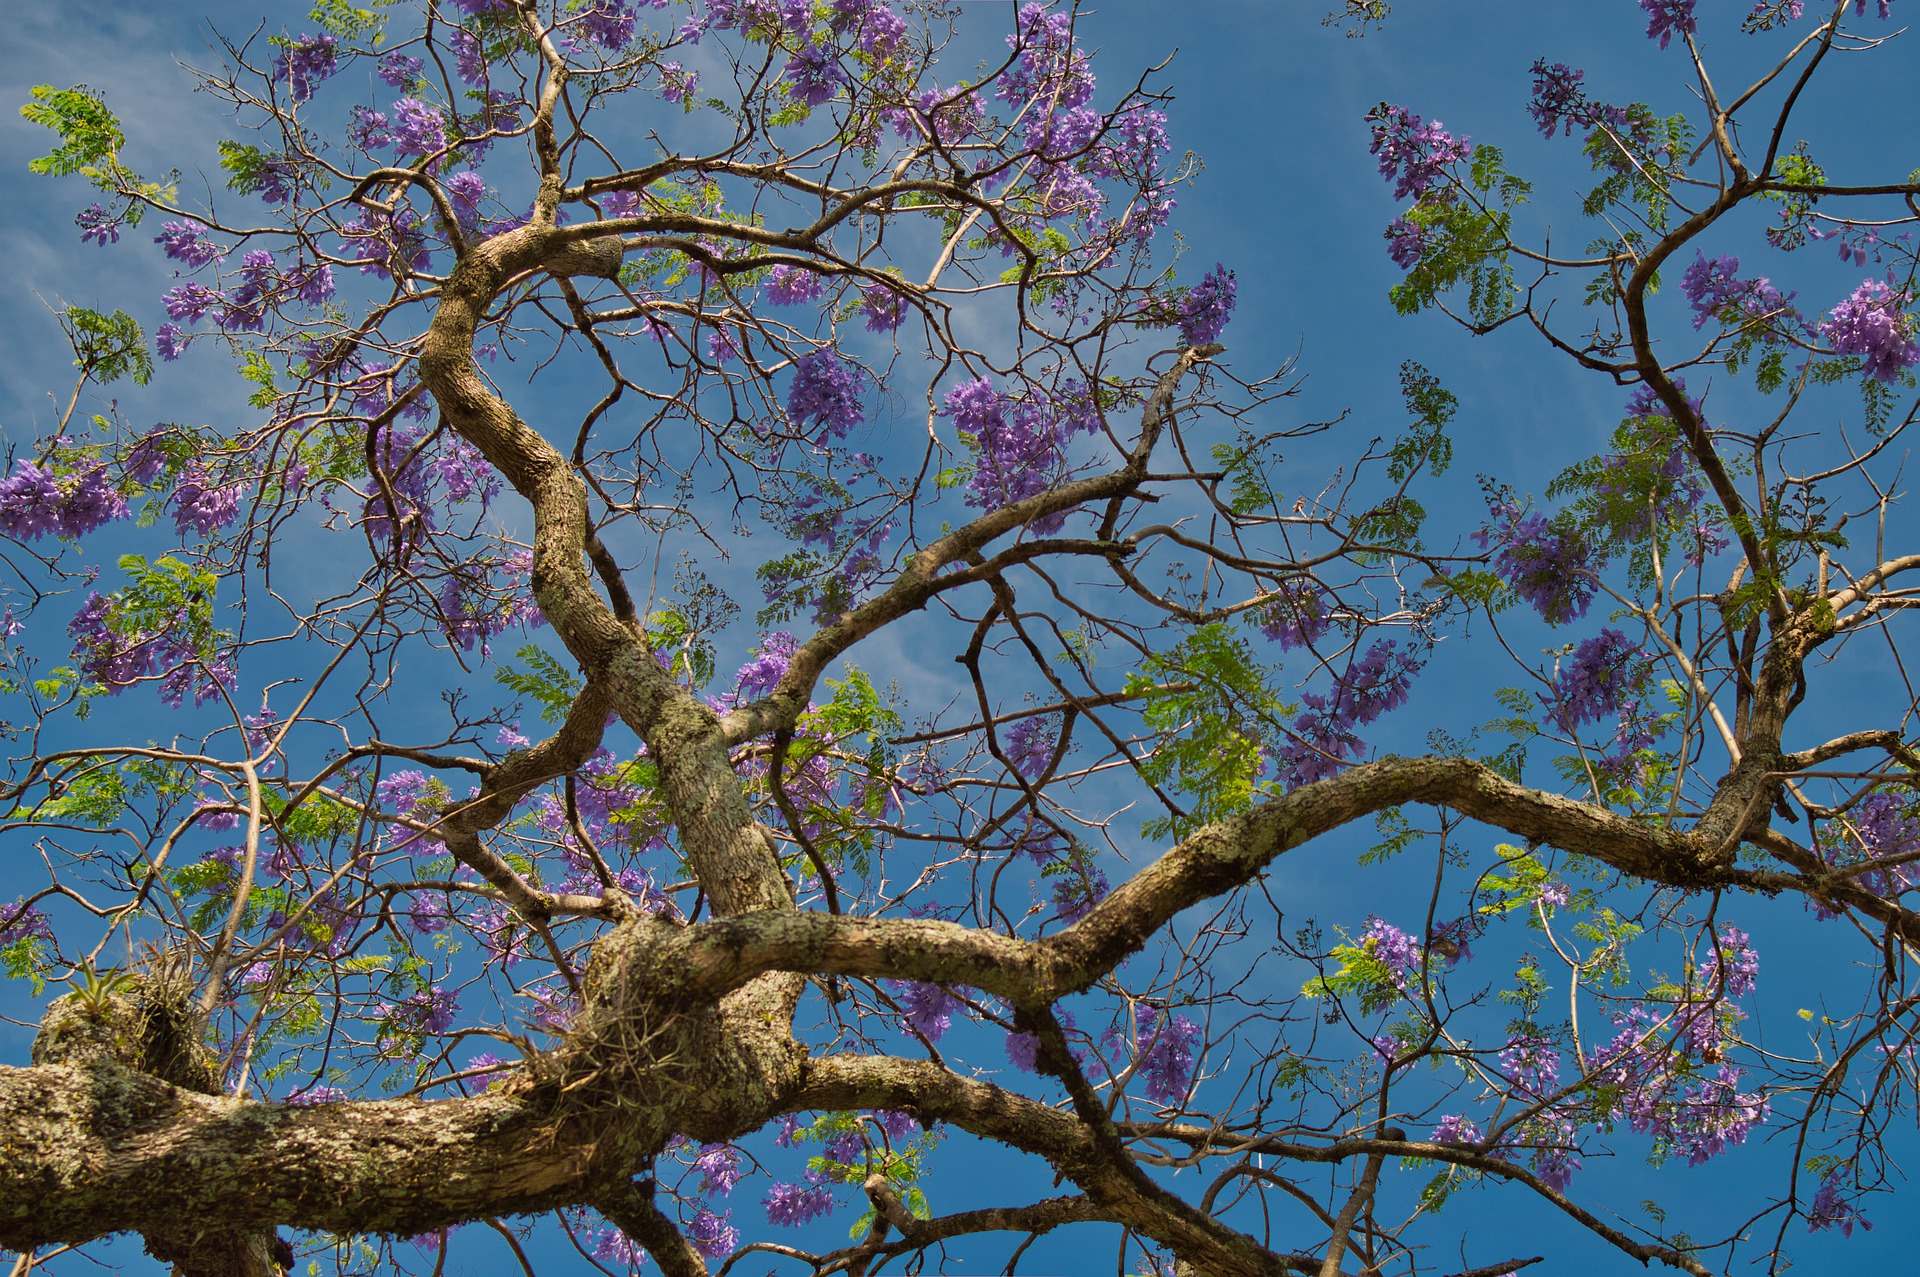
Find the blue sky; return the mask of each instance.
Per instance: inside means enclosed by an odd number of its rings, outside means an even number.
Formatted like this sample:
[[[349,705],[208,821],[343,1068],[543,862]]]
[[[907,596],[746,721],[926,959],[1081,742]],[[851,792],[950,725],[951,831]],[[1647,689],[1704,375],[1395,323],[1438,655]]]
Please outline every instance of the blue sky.
[[[1368,154],[1364,112],[1385,98],[1442,120],[1455,132],[1502,145],[1514,170],[1536,178],[1536,200],[1521,222],[1535,230],[1574,222],[1584,169],[1573,140],[1542,141],[1524,112],[1535,57],[1586,66],[1596,96],[1676,110],[1689,104],[1681,52],[1654,50],[1633,0],[1403,0],[1384,29],[1354,40],[1322,25],[1316,0],[1219,0],[1203,5],[1110,0],[1087,17],[1082,31],[1110,85],[1174,54],[1158,81],[1178,99],[1169,111],[1175,147],[1194,150],[1206,162],[1174,222],[1190,246],[1193,278],[1216,259],[1238,272],[1240,309],[1226,340],[1243,372],[1296,358],[1306,383],[1284,409],[1302,419],[1347,419],[1298,455],[1315,472],[1404,421],[1396,380],[1402,360],[1419,359],[1460,396],[1461,463],[1441,490],[1443,522],[1460,533],[1479,523],[1476,471],[1537,493],[1563,463],[1599,448],[1618,420],[1624,392],[1558,358],[1517,326],[1476,340],[1436,316],[1397,316],[1386,294],[1398,277],[1380,236],[1395,207]],[[99,0],[73,0],[20,13],[0,54],[0,80],[18,100],[32,83],[99,86],[130,129],[128,154],[156,169],[178,154],[208,165],[208,139],[222,134],[220,104],[195,93],[175,61],[211,63],[206,22],[229,34],[304,29],[304,5],[182,3],[154,13]],[[79,185],[28,178],[26,159],[44,152],[46,133],[10,114],[0,119],[0,178],[13,211],[10,265],[0,289],[0,427],[9,446],[26,447],[52,417],[50,394],[64,397],[66,352],[41,300],[126,307],[151,325],[170,274],[157,253],[132,243],[107,251],[80,245],[70,217],[83,200]],[[1904,177],[1914,150],[1915,118],[1886,104],[1906,101],[1919,77],[1911,48],[1897,46],[1819,82],[1804,111],[1830,169],[1881,179]],[[1471,1241],[1462,1266],[1508,1255],[1549,1254],[1537,1272],[1637,1272],[1624,1259],[1579,1255],[1577,1236],[1531,1206],[1517,1217],[1507,1194],[1480,1190],[1449,1212]],[[1680,1198],[1711,1213],[1738,1208],[1758,1158],[1652,1172],[1630,1154],[1586,1169],[1579,1190],[1630,1209],[1639,1198]],[[953,1191],[943,1210],[1000,1201],[1017,1186],[1048,1191],[1044,1170],[967,1152],[957,1138],[941,1156]],[[1357,923],[1374,901],[1354,905],[1353,839],[1288,872],[1300,913]],[[1496,664],[1464,639],[1444,653],[1451,677],[1422,691],[1414,709],[1421,725],[1485,711],[1484,684]],[[146,416],[177,414],[210,420],[247,410],[235,383],[163,370]],[[1828,1248],[1833,1263],[1893,1266],[1916,1236],[1897,1209],[1880,1206],[1877,1231]],[[1813,1004],[1826,968],[1778,962],[1780,1007]],[[1037,1247],[1024,1272],[1093,1272],[1075,1241]],[[965,0],[962,20],[984,27],[983,50],[1006,27],[1011,4]],[[484,1241],[456,1254],[449,1271],[494,1272],[506,1256]],[[1707,47],[1732,72],[1759,56],[1755,46],[1721,33]],[[0,1061],[24,1062],[28,1033],[0,1030]],[[913,653],[881,649],[880,673],[911,671]],[[1808,268],[1809,285],[1832,292],[1837,275]],[[101,1254],[143,1271],[124,1242]],[[188,167],[182,186],[212,181]],[[16,991],[2,1005],[24,1015]]]

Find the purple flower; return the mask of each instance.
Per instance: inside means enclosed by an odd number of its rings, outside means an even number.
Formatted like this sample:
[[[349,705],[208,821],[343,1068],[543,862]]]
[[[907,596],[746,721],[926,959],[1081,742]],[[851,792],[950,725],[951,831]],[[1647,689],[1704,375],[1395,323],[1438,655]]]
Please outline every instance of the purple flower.
[[[1183,339],[1188,346],[1198,346],[1215,342],[1230,319],[1235,305],[1236,286],[1233,273],[1217,263],[1214,269],[1180,301],[1178,322]]]
[[[1690,36],[1696,32],[1695,0],[1639,0],[1640,6],[1650,19],[1646,33],[1648,39],[1657,38],[1661,49],[1667,48],[1674,33]]]
[[[187,344],[185,331],[174,323],[164,323],[157,328],[155,334],[155,349],[164,360],[171,361],[178,359],[184,351]]]
[[[1040,3],[1028,3],[1018,11],[1015,33],[1007,37],[1008,46],[1019,56],[1000,78],[995,95],[1011,105],[1031,101],[1069,111],[1087,104],[1097,85],[1089,69],[1089,59],[1073,40],[1073,14],[1049,10]]]
[[[635,15],[627,8],[627,0],[588,0],[578,11],[577,20],[580,25],[580,33],[586,40],[610,52],[616,52],[626,46],[632,39],[636,21]],[[658,2],[653,7],[662,7]]]
[[[1823,1177],[1808,1213],[1808,1232],[1837,1228],[1844,1237],[1850,1237],[1856,1225],[1870,1231],[1874,1226],[1855,1206],[1842,1195],[1849,1168],[1845,1166],[1836,1166]]]
[[[377,65],[377,75],[392,88],[405,89],[414,83],[423,68],[422,59],[395,51],[381,57]]]
[[[167,257],[187,263],[189,267],[197,268],[219,259],[226,251],[209,241],[203,228],[189,223],[175,221],[162,224],[162,234],[155,237],[154,242],[162,245]]]
[[[1389,225],[1383,235],[1388,240],[1389,254],[1397,266],[1404,270],[1411,269],[1424,254],[1430,241],[1429,231],[1404,217],[1397,217]]]
[[[1473,1145],[1482,1142],[1482,1133],[1476,1124],[1462,1115],[1444,1115],[1434,1129],[1431,1136],[1432,1142],[1455,1145]]]
[[[444,931],[448,925],[451,905],[450,897],[444,893],[424,893],[416,896],[413,900],[409,920],[410,928],[418,934],[431,935]]]
[[[344,1090],[324,1085],[313,1085],[289,1096],[286,1102],[289,1106],[304,1107],[325,1103],[341,1101],[348,1098],[348,1094]]]
[[[1354,731],[1406,703],[1412,678],[1424,663],[1414,652],[1401,653],[1395,639],[1376,642],[1342,674],[1329,694],[1305,693],[1301,699],[1307,710],[1295,719],[1289,740],[1280,748],[1277,758],[1279,778],[1290,787],[1311,783],[1334,775],[1343,761],[1359,756],[1365,745]]]
[[[687,1228],[688,1235],[698,1249],[709,1258],[720,1259],[730,1254],[739,1245],[739,1231],[729,1225],[730,1212],[723,1215],[702,1207]]]
[[[940,985],[915,981],[887,981],[888,985],[901,1008],[904,1023],[930,1041],[938,1041],[951,1027],[953,1012],[962,1005],[957,997]]]
[[[593,1257],[607,1264],[637,1269],[645,1262],[646,1250],[617,1228],[610,1227],[596,1233],[591,1249]]]
[[[1023,719],[1008,731],[1004,751],[1015,770],[1029,781],[1037,781],[1052,759],[1056,742],[1055,722],[1049,714]]]
[[[762,697],[770,693],[787,671],[797,646],[797,640],[789,633],[781,631],[766,635],[755,650],[755,658],[741,668],[736,679],[738,694],[742,699]]]
[[[206,537],[231,524],[237,516],[244,485],[236,484],[209,486],[210,480],[204,473],[196,470],[183,476],[172,497],[176,526],[182,536],[190,532]]]
[[[1324,633],[1330,621],[1325,598],[1311,581],[1302,580],[1286,585],[1267,596],[1269,601],[1258,613],[1260,633],[1284,652],[1313,643]]]
[[[1021,1032],[1009,1032],[1005,1042],[1005,1050],[1009,1061],[1026,1072],[1037,1072],[1038,1039],[1035,1035]],[[1065,1033],[1070,1034],[1077,1028],[1072,1014],[1063,1008],[1056,1008],[1054,1012],[1057,1021]],[[1071,1044],[1073,1039],[1069,1036],[1070,1049],[1076,1059],[1082,1058],[1082,1052]]]
[[[1196,1052],[1201,1036],[1200,1026],[1184,1017],[1141,1004],[1135,1007],[1135,1031],[1138,1068],[1137,1075],[1145,1082],[1145,1095],[1152,1102],[1165,1105],[1183,1102],[1193,1080]]]
[[[1819,326],[1819,333],[1831,342],[1837,354],[1864,356],[1867,376],[1889,383],[1920,360],[1920,342],[1915,342],[1915,320],[1901,309],[1911,300],[1908,293],[1872,279],[1864,281],[1854,293],[1833,308],[1829,319]]]
[[[1490,513],[1505,526],[1488,525],[1472,535],[1483,546],[1496,537],[1501,547],[1493,562],[1494,570],[1520,598],[1533,605],[1549,623],[1561,624],[1584,617],[1596,592],[1596,568],[1591,551],[1570,532],[1556,528],[1538,513],[1521,516],[1519,507],[1508,501],[1490,501]]]
[[[902,321],[905,311],[905,298],[898,291],[884,284],[869,284],[861,288],[861,310],[865,318],[865,325],[868,331],[876,333],[886,333],[896,331]]]
[[[407,1035],[444,1033],[452,1027],[458,1009],[457,994],[436,985],[430,985],[396,1004],[380,1003],[377,1008],[378,1013],[396,1032]]]
[[[668,102],[690,106],[698,87],[699,71],[685,71],[679,61],[664,63],[659,69],[662,98]]]
[[[1607,627],[1597,636],[1582,641],[1559,669],[1551,696],[1543,698],[1557,723],[1567,731],[1618,713],[1624,692],[1628,691],[1640,647],[1619,631]]]
[[[789,306],[813,302],[820,296],[824,286],[821,276],[812,271],[800,267],[782,264],[774,266],[769,273],[763,291],[764,298],[772,305]]]
[[[860,397],[863,375],[858,367],[845,361],[831,348],[819,348],[795,360],[795,376],[787,397],[787,409],[790,420],[801,426],[812,424],[822,427],[820,440],[843,437],[854,427],[864,421],[865,411]]]
[[[1104,873],[1095,867],[1084,867],[1075,872],[1070,872],[1055,879],[1052,896],[1059,920],[1070,925],[1085,917],[1109,893],[1110,885]]]
[[[0,482],[0,531],[21,540],[32,540],[48,533],[62,532],[64,496],[52,473],[34,461],[17,461],[14,473]]]
[[[702,1176],[702,1192],[709,1195],[727,1196],[742,1176],[740,1153],[729,1144],[704,1144],[693,1166]]]
[[[120,237],[120,219],[106,210],[99,203],[94,203],[76,215],[75,221],[82,233],[82,242],[95,241],[103,247],[111,243],[117,243]]]
[[[482,45],[474,36],[462,29],[455,28],[449,40],[450,47],[455,56],[456,73],[463,82],[476,87],[485,86],[487,79],[487,65]]]
[[[1468,138],[1454,139],[1437,120],[1428,122],[1403,107],[1382,102],[1366,114],[1373,134],[1369,152],[1379,157],[1378,168],[1383,179],[1395,182],[1394,198],[1421,197],[1442,174],[1447,165],[1472,155]]]
[[[336,39],[330,35],[322,35],[303,37],[280,46],[273,69],[273,80],[289,86],[290,97],[295,104],[303,103],[312,97],[320,83],[333,75],[338,69]]]
[[[832,1193],[825,1185],[806,1185],[775,1182],[763,1200],[769,1222],[782,1227],[799,1227],[830,1213],[834,1205]]]
[[[1359,938],[1363,949],[1388,970],[1390,977],[1397,988],[1406,990],[1409,977],[1420,971],[1423,959],[1423,951],[1420,945],[1407,933],[1377,917],[1369,917],[1367,925]]]
[[[53,936],[50,922],[41,911],[17,898],[12,905],[0,906],[0,947],[7,946],[28,938],[51,940]]]
[[[1724,924],[1714,952],[1708,961],[1702,975],[1702,986],[1717,996],[1733,998],[1743,997],[1753,992],[1756,984],[1758,961],[1757,953],[1752,949],[1747,934],[1731,924]]]
[[[1584,94],[1580,87],[1585,72],[1560,63],[1550,65],[1538,58],[1531,69],[1534,80],[1532,95],[1528,109],[1544,137],[1552,138],[1558,130],[1570,135],[1577,123],[1586,123]]]
[[[423,155],[437,153],[445,148],[446,142],[443,119],[437,111],[415,98],[400,98],[392,106],[394,121],[391,141],[400,155]]]
[[[201,283],[189,283],[171,288],[161,299],[170,319],[195,323],[215,306],[225,306],[226,296],[218,290]]]
[[[788,62],[783,75],[793,99],[809,108],[819,107],[832,99],[844,77],[830,47],[808,42]]]
[[[1570,898],[1570,888],[1566,883],[1558,880],[1549,880],[1541,883],[1535,894],[1535,899],[1541,903],[1553,908],[1563,908],[1568,905]]]

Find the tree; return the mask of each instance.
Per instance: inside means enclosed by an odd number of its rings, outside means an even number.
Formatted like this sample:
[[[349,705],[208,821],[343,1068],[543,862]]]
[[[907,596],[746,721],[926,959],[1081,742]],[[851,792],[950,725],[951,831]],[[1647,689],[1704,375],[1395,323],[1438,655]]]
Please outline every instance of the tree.
[[[1889,5],[1762,3],[1740,25],[1771,61],[1737,94],[1712,79],[1693,0],[1638,0],[1657,54],[1699,95],[1692,116],[1604,102],[1569,65],[1537,62],[1530,116],[1543,135],[1584,138],[1593,242],[1578,256],[1531,232],[1506,158],[1393,103],[1370,114],[1374,155],[1405,209],[1386,232],[1403,312],[1441,311],[1480,333],[1519,328],[1628,391],[1617,430],[1533,500],[1486,477],[1484,516],[1430,517],[1447,497],[1457,399],[1428,368],[1403,368],[1407,426],[1316,473],[1281,454],[1327,431],[1291,418],[1289,373],[1236,377],[1222,343],[1242,281],[1165,233],[1192,163],[1172,156],[1161,79],[1097,83],[1071,8],[1029,5],[987,37],[936,5],[790,0],[461,0],[315,8],[305,27],[231,44],[198,86],[231,105],[239,138],[216,143],[225,192],[139,173],[106,93],[39,86],[23,111],[58,139],[35,171],[93,183],[82,239],[155,243],[181,272],[149,339],[147,302],[58,309],[79,373],[56,421],[0,481],[0,529],[10,538],[8,862],[40,875],[0,915],[0,954],[41,1001],[30,1064],[0,1069],[0,1242],[24,1257],[128,1231],[182,1275],[442,1265],[477,1220],[511,1244],[544,1212],[599,1266],[700,1274],[710,1260],[850,1275],[950,1254],[1008,1269],[1045,1233],[1119,1241],[1123,1267],[1205,1274],[1433,1272],[1461,1189],[1556,1220],[1620,1256],[1697,1274],[1788,1260],[1806,1232],[1852,1234],[1891,1169],[1914,1085],[1911,874],[1920,839],[1905,681],[1864,709],[1843,681],[1893,656],[1912,569],[1896,487],[1920,355],[1911,241],[1920,176],[1828,180],[1793,113],[1842,52],[1879,54]],[[1730,1223],[1671,1201],[1626,1224],[1581,1164],[1613,1151],[1766,1173]],[[1758,931],[1857,960],[1854,1010],[1832,996],[1804,1048],[1760,1043]],[[1373,822],[1350,915],[1300,928],[1271,875],[1319,838]],[[1418,678],[1469,645],[1513,657],[1479,730],[1399,723]],[[142,425],[125,382],[216,374],[224,356],[250,389],[243,421]],[[1051,1170],[1058,1190],[956,1209],[939,1170],[954,1132]],[[1505,1236],[1474,1235],[1459,1267],[1488,1277],[1536,1262]],[[1761,238],[1823,310],[1719,251]],[[1838,239],[1844,285],[1798,250]],[[137,703],[173,711],[149,740]]]

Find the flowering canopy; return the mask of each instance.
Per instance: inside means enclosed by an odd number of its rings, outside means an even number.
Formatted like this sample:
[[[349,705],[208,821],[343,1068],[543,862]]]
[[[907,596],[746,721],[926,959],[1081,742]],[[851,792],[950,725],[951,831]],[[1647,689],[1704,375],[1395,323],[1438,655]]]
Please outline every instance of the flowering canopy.
[[[538,1216],[602,1268],[697,1274],[753,1256],[828,1274],[945,1257],[1008,1267],[1038,1236],[1107,1237],[1144,1273],[1423,1272],[1472,1182],[1631,1260],[1698,1274],[1791,1254],[1790,1233],[1673,1219],[1622,1232],[1589,1166],[1607,1154],[1764,1169],[1763,1214],[1846,1237],[1865,1230],[1915,1084],[1908,965],[1920,830],[1905,702],[1861,720],[1821,680],[1905,620],[1910,555],[1891,477],[1920,363],[1910,180],[1830,181],[1807,146],[1781,153],[1796,90],[1889,7],[1759,4],[1739,27],[1801,34],[1745,95],[1712,89],[1695,0],[1640,0],[1652,53],[1695,80],[1701,121],[1605,102],[1605,75],[1540,58],[1520,136],[1583,150],[1597,245],[1574,257],[1526,238],[1527,186],[1498,149],[1387,102],[1367,114],[1399,310],[1533,330],[1626,392],[1537,499],[1485,474],[1483,519],[1449,487],[1461,399],[1418,363],[1402,368],[1406,423],[1367,444],[1297,419],[1286,382],[1231,371],[1257,281],[1174,236],[1183,125],[1160,78],[1106,75],[1071,4],[1021,4],[980,63],[945,9],[883,0],[465,0],[319,9],[198,75],[236,123],[197,163],[226,175],[216,201],[143,176],[106,95],[41,85],[24,111],[57,138],[35,171],[90,185],[74,220],[84,252],[144,253],[176,275],[158,295],[58,312],[79,373],[63,415],[0,476],[11,848],[34,875],[0,911],[0,957],[41,1003],[31,1059],[0,1066],[0,1244],[30,1256],[129,1230],[182,1274],[444,1269],[469,1223]],[[1860,933],[1872,986],[1806,1049],[1748,1042],[1776,1007],[1774,939]],[[1283,871],[1371,820],[1364,904],[1301,927]],[[1513,682],[1462,720],[1413,721],[1468,641],[1514,655]],[[978,1138],[968,1156],[1043,1163],[1059,1194],[1018,1198],[1016,1174],[953,1185],[954,1131]],[[247,410],[206,425],[164,396],[232,373]],[[1854,394],[1860,432],[1784,429],[1787,417]],[[1522,1266],[1500,1239],[1469,1233],[1474,1273]],[[1750,244],[1725,214],[1752,200],[1770,215]],[[1836,238],[1844,276],[1825,276],[1801,249]]]

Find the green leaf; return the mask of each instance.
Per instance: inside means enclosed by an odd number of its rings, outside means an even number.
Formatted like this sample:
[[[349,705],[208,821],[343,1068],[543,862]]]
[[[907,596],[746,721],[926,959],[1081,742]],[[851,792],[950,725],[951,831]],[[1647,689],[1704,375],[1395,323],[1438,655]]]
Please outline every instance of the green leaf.
[[[137,385],[147,385],[153,372],[152,358],[145,346],[143,330],[137,321],[118,308],[109,316],[78,305],[68,307],[60,316],[61,326],[75,355],[74,365],[90,380],[103,386],[129,375]]]
[[[126,141],[120,122],[107,108],[101,95],[83,84],[64,90],[41,84],[30,89],[32,101],[20,108],[20,114],[29,121],[57,132],[62,143],[48,155],[29,161],[28,169],[35,174],[62,176],[79,173],[89,175],[118,169],[117,153]]]

